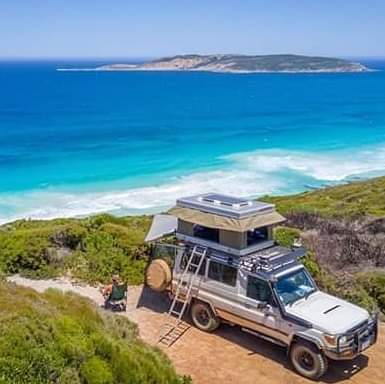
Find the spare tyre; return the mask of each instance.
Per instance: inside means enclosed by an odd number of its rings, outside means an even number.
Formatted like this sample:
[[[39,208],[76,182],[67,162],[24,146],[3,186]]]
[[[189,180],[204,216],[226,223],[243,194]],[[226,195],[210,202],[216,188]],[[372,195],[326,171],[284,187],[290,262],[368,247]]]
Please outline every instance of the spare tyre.
[[[162,259],[154,259],[149,265],[146,271],[146,284],[152,289],[156,291],[164,291],[170,284],[172,279],[172,275],[170,267],[167,262]]]

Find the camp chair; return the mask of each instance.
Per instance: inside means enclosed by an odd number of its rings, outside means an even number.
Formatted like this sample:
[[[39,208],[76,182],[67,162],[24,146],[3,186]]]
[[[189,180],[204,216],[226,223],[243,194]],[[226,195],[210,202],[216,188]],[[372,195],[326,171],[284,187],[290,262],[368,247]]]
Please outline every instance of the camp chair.
[[[113,285],[111,295],[106,299],[105,306],[107,309],[111,309],[113,311],[124,311],[126,310],[127,302],[127,283],[117,285]]]

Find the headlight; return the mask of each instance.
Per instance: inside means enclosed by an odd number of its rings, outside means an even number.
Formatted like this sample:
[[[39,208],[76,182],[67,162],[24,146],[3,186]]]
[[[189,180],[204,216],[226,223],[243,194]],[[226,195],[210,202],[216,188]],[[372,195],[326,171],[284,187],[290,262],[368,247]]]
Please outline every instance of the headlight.
[[[347,336],[342,336],[340,339],[340,344],[346,344],[348,340]]]
[[[333,348],[337,347],[337,337],[336,335],[332,335],[324,334],[323,337],[326,343],[329,347]]]

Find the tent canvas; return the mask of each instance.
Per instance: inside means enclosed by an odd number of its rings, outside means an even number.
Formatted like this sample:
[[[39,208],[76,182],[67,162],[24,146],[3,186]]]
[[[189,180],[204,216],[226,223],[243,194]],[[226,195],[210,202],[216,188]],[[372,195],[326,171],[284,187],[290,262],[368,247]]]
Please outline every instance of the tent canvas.
[[[154,216],[150,229],[145,238],[145,242],[149,242],[154,241],[166,235],[172,234],[176,231],[177,225],[177,217],[166,214],[159,214]]]
[[[276,224],[284,222],[286,219],[277,212],[275,211],[256,215],[242,219],[237,219],[200,211],[196,209],[185,208],[177,206],[168,211],[170,214],[184,221],[201,225],[206,227],[238,232],[243,232],[257,228]]]

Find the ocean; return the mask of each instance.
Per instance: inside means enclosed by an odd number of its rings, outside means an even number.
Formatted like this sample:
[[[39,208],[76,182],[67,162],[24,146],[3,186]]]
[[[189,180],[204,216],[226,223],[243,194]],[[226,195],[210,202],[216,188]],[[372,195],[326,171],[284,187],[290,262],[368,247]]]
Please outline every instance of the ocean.
[[[82,216],[100,212],[119,214],[137,214],[161,211],[172,205],[177,197],[211,191],[254,197],[266,194],[287,194],[372,176],[385,175],[385,61],[362,61],[378,71],[366,73],[334,74],[228,74],[193,72],[58,72],[57,67],[94,67],[103,62],[64,62],[44,61],[0,62],[0,223],[20,218],[45,218]]]

